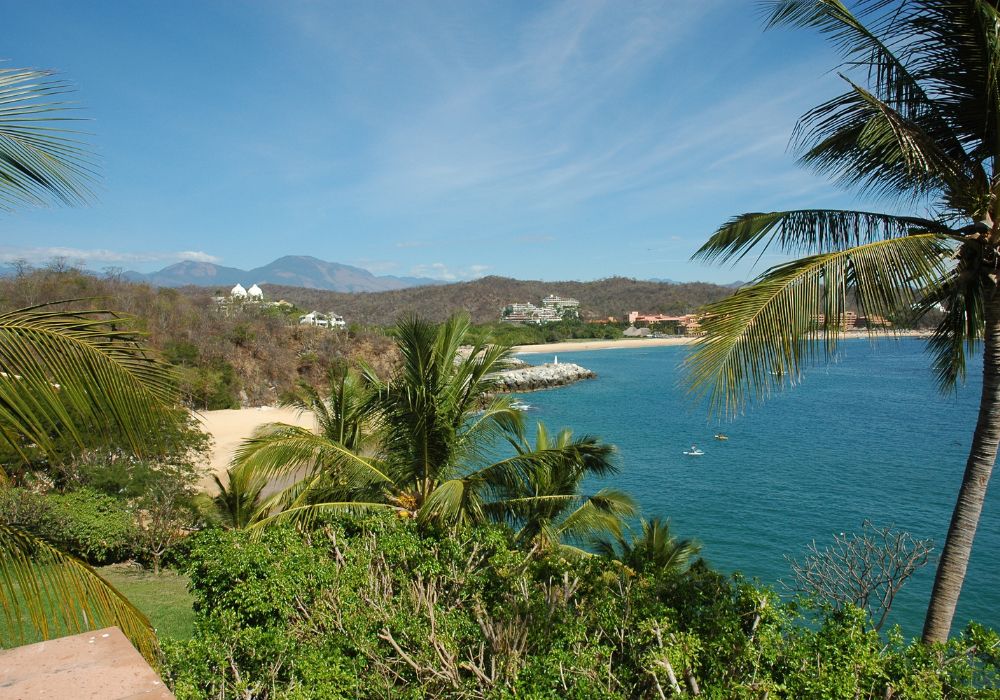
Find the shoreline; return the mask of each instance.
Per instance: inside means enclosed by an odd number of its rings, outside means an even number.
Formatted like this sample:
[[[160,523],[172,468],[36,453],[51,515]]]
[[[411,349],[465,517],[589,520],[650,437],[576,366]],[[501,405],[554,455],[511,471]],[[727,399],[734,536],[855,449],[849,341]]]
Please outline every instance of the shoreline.
[[[563,341],[543,344],[521,345],[512,348],[514,354],[518,355],[527,354],[546,354],[554,352],[566,352],[613,349],[624,349],[642,347],[656,347],[692,344],[697,338],[685,336],[677,337],[631,339]]]
[[[610,340],[575,340],[541,344],[535,344],[512,346],[513,355],[543,354],[615,349],[633,349],[643,347],[656,347],[690,345],[697,341],[700,336],[673,336],[660,338],[630,338]],[[840,339],[871,338],[877,340],[891,340],[901,338],[927,338],[932,335],[932,331],[912,330],[902,330],[894,332],[870,334],[866,331],[848,331],[841,333]]]

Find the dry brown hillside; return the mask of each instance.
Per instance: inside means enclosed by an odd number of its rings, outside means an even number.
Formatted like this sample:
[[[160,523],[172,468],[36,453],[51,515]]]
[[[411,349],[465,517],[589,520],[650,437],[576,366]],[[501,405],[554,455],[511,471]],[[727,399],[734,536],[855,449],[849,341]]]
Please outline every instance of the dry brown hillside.
[[[274,285],[264,285],[265,292],[269,298],[284,298],[305,309],[329,310],[343,315],[350,321],[364,324],[381,325],[391,324],[401,316],[415,314],[438,322],[461,308],[468,311],[475,323],[496,322],[503,307],[512,302],[529,302],[538,304],[543,297],[552,294],[576,298],[581,302],[581,315],[586,319],[604,318],[610,315],[620,317],[632,309],[647,313],[681,314],[691,312],[706,303],[733,293],[731,288],[703,283],[676,284],[645,281],[616,277],[590,282],[546,282],[534,280],[520,280],[491,276],[469,282],[412,288],[376,293],[340,293]]]

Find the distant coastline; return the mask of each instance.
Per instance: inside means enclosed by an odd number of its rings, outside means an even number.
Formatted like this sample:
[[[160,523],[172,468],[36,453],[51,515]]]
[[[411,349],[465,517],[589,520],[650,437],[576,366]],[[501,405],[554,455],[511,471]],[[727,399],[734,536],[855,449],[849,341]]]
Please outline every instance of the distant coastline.
[[[512,347],[514,354],[554,354],[578,351],[588,351],[612,349],[630,349],[650,347],[686,345],[694,343],[698,337],[686,336],[675,336],[658,338],[635,338],[611,340],[575,340],[541,344],[521,345]],[[897,337],[910,337],[925,338],[930,337],[931,332],[922,330],[899,330],[889,334],[877,333],[873,337],[882,340],[890,340]],[[866,338],[870,335],[865,331],[847,331],[841,334],[841,338]]]

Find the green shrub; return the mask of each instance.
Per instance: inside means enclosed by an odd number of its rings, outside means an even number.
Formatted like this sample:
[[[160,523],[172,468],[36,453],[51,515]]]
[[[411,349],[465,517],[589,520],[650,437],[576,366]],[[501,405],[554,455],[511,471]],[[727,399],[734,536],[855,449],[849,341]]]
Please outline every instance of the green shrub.
[[[517,550],[507,530],[490,526],[443,533],[392,517],[371,516],[361,519],[334,519],[305,535],[286,529],[273,529],[256,538],[241,532],[207,532],[196,536],[190,547],[191,577],[198,618],[192,641],[167,645],[166,677],[179,698],[262,696],[277,698],[626,698],[671,697],[699,690],[706,698],[998,698],[997,657],[1000,640],[995,633],[975,627],[951,643],[931,648],[871,632],[863,612],[855,608],[806,619],[771,592],[738,578],[728,579],[699,562],[684,574],[635,573],[603,558]]]
[[[64,494],[38,494],[19,488],[0,489],[0,520],[40,536],[69,553],[95,565],[124,561],[134,555],[137,532],[134,513],[125,502],[89,489],[82,489]]]
[[[123,501],[87,488],[64,494],[57,494],[46,496],[51,504],[53,517],[50,528],[43,534],[66,551],[91,563],[99,565],[121,561],[133,557],[137,535],[137,528],[133,511]]]

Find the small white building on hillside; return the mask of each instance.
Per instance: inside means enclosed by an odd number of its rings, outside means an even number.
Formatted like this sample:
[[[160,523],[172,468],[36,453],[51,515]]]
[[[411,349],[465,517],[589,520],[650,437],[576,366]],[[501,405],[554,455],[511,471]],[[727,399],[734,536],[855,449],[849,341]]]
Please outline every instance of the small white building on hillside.
[[[261,288],[255,283],[247,290],[246,294],[249,299],[259,301],[263,301],[263,292]]]
[[[343,317],[337,314],[330,312],[325,314],[314,310],[309,313],[304,315],[299,318],[299,324],[328,328],[346,328],[346,323]]]
[[[230,297],[236,299],[245,299],[247,296],[247,291],[241,284],[237,283],[230,292]]]

